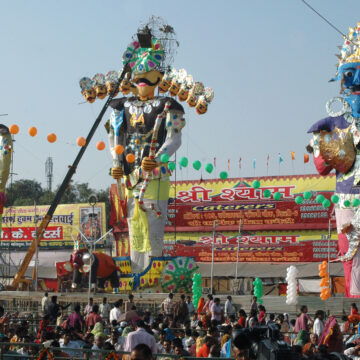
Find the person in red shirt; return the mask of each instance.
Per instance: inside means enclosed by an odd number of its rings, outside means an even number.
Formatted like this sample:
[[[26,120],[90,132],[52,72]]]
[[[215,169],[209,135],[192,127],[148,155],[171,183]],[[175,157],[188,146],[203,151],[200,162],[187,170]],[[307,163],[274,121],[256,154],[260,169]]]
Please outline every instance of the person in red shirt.
[[[239,316],[238,323],[242,328],[245,328],[247,315],[246,314],[244,310],[242,308],[239,312]]]
[[[358,315],[359,313],[358,314],[358,309],[355,303],[352,303],[351,306],[351,315]]]
[[[210,351],[211,346],[215,343],[214,339],[212,337],[208,336],[205,337],[205,342],[201,348],[198,351],[196,355],[197,358],[208,358]]]
[[[88,316],[86,319],[86,327],[88,328],[92,326],[93,327],[98,322],[102,322],[102,318],[101,317],[98,313],[99,309],[99,307],[96,303],[93,307],[92,312]]]

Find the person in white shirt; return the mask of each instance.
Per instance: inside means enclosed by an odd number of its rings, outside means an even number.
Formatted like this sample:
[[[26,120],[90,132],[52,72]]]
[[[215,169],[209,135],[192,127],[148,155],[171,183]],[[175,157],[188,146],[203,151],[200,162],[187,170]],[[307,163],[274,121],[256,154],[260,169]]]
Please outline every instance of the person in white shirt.
[[[48,310],[49,303],[48,292],[45,292],[44,296],[41,301],[41,308],[43,315],[47,314]]]
[[[230,317],[231,315],[235,315],[235,311],[232,302],[232,298],[229,294],[229,296],[227,296],[227,299],[225,303],[225,310],[224,308],[225,315],[226,317]]]
[[[189,296],[187,296],[187,300],[186,301],[188,309],[188,316],[190,320],[193,316],[195,312],[195,308],[193,302],[192,304],[191,297]]]
[[[109,304],[107,302],[107,298],[105,297],[103,298],[103,302],[99,307],[99,311],[100,315],[105,322],[106,324],[109,320],[109,313],[111,308]]]
[[[349,348],[344,351],[344,355],[348,356],[350,359],[359,360],[360,360],[360,344]]]
[[[93,298],[91,298],[90,297],[89,302],[85,307],[84,312],[84,317],[86,317],[92,312],[93,306],[94,305],[93,302]]]
[[[120,309],[120,304],[118,300],[114,305],[114,307],[110,312],[110,322],[111,324],[114,319],[118,324],[120,321],[121,312]]]
[[[324,326],[323,320],[324,318],[324,313],[322,310],[318,310],[315,314],[315,320],[313,326],[313,333],[315,333],[320,339],[322,332],[323,334]]]

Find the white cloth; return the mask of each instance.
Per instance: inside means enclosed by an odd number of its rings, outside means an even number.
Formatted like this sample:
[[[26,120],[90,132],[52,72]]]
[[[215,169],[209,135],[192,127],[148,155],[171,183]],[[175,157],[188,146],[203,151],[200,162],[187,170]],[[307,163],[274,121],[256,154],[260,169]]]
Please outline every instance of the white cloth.
[[[77,358],[82,357],[82,351],[80,350],[73,350],[76,349],[80,349],[80,346],[78,342],[74,341],[68,341],[70,342],[66,345],[62,342],[60,342],[60,348],[72,358]]]
[[[103,320],[108,320],[109,318],[109,314],[111,307],[108,303],[104,304],[100,304],[99,309],[100,316],[101,316]]]
[[[115,308],[111,309],[110,314],[110,324],[113,320],[117,320],[115,321],[119,322],[121,314],[121,312],[119,308],[113,307]]]
[[[313,333],[317,334],[320,339],[320,337],[324,329],[324,325],[323,323],[320,319],[316,318],[313,325]]]
[[[44,314],[47,313],[48,308],[49,304],[49,298],[45,296],[44,296],[41,301],[41,307],[42,311]]]
[[[357,349],[356,351],[355,347],[350,347],[352,348],[349,348],[344,351],[344,355],[348,356],[350,359],[359,360],[360,360],[360,356],[358,356],[356,355]]]
[[[130,352],[139,344],[144,344],[148,345],[151,350],[153,354],[156,354],[158,348],[155,340],[154,336],[148,333],[145,329],[141,328],[139,328],[139,329],[135,331],[128,334],[125,340],[124,347],[124,351],[126,352]]]
[[[189,303],[187,303],[188,310],[189,316],[190,317],[192,317],[195,311],[195,308],[193,303],[191,302]]]

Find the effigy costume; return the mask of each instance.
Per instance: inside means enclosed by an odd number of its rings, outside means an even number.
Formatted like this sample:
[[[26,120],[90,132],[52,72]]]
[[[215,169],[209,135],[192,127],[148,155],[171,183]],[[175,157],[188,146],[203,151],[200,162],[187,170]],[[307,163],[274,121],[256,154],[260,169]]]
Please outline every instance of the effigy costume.
[[[338,55],[339,61],[336,77],[332,81],[341,80],[341,93],[344,97],[336,97],[330,100],[326,106],[329,116],[315,123],[308,132],[313,134],[309,149],[313,152],[314,163],[318,172],[322,175],[326,175],[335,168],[336,172],[335,209],[340,255],[339,260],[343,261],[347,297],[360,297],[360,253],[358,249],[360,238],[360,213],[359,209],[360,201],[360,113],[360,23],[354,28],[350,28],[349,36],[345,40],[344,45],[340,48],[342,52]],[[342,106],[341,110],[336,112],[331,109],[334,102],[339,102]]]

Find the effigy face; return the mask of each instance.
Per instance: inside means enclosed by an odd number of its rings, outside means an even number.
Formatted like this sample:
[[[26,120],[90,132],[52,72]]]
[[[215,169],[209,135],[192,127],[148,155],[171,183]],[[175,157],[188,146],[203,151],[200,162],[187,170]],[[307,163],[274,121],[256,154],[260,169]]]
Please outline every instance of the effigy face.
[[[105,98],[107,94],[107,90],[105,85],[97,85],[95,88],[96,96],[101,99],[104,99]]]
[[[82,94],[86,101],[90,103],[92,103],[94,102],[96,98],[96,93],[94,88],[82,91]]]
[[[106,82],[106,88],[108,95],[109,95],[114,91],[116,87],[116,83],[112,82]],[[114,93],[114,98],[119,93],[119,89],[116,89],[118,90]]]
[[[151,71],[134,75],[133,80],[135,84],[138,91],[138,96],[139,96],[141,100],[146,100],[154,97],[154,93],[156,88],[159,84],[160,83],[163,76],[164,75],[160,72],[156,70]]]

